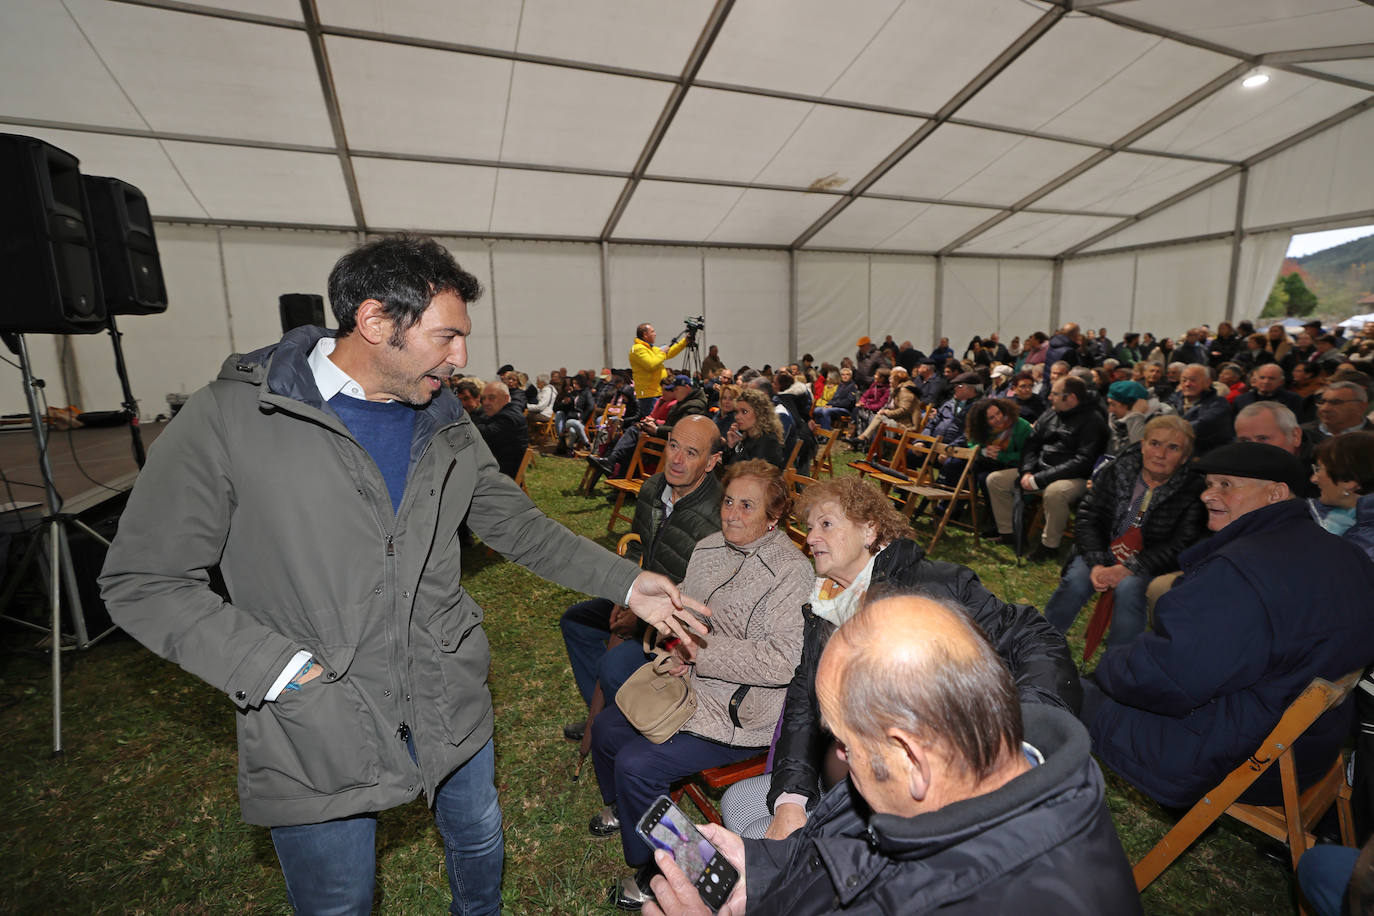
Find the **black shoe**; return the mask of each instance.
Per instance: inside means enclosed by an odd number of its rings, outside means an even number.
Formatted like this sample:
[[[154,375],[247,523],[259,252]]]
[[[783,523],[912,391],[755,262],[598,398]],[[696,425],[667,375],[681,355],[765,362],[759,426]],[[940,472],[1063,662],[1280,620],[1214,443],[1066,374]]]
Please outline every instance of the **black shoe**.
[[[562,726],[562,730],[564,738],[573,742],[581,742],[585,734],[586,724],[586,720],[582,720]]]
[[[590,456],[586,459],[594,467],[602,472],[602,474],[608,478],[613,478],[615,475],[615,468],[609,460],[596,456]]]
[[[594,838],[603,839],[618,835],[620,831],[620,822],[615,805],[603,807],[589,822],[589,832]]]
[[[1040,563],[1052,560],[1058,561],[1059,548],[1050,548],[1041,543],[1036,545],[1027,558],[1028,561],[1034,563]]]
[[[619,909],[634,911],[640,911],[645,902],[655,899],[649,882],[657,871],[651,863],[638,869],[634,875],[625,877],[612,886],[609,896],[612,903]]]

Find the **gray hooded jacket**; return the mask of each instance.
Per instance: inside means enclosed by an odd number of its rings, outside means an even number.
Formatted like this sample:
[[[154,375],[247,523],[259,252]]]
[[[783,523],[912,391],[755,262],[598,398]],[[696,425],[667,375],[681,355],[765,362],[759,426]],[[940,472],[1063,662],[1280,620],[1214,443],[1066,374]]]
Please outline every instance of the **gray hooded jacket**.
[[[237,709],[239,792],[244,820],[267,827],[311,823],[394,807],[426,794],[485,745],[494,730],[488,683],[489,646],[481,627],[484,612],[461,585],[460,523],[466,514],[470,528],[501,554],[569,588],[622,602],[639,569],[545,517],[510,479],[501,475],[489,450],[449,391],[443,390],[417,415],[404,498],[395,514],[381,472],[318,392],[306,358],[324,329],[305,327],[289,332],[277,345],[226,360],[218,379],[192,397],[153,448],[131,496],[101,577],[102,594],[115,621],[145,645],[226,693]],[[310,651],[324,675],[267,703],[264,695],[298,650]],[[227,588],[227,600],[210,586],[210,571],[218,565]],[[412,734],[417,762],[407,752],[405,733]]]

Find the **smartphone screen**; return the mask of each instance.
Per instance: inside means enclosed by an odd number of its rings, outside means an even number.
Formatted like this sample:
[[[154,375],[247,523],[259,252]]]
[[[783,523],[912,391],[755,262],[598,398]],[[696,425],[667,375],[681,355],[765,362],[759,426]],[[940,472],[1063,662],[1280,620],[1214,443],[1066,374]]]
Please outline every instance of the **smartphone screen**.
[[[703,900],[712,911],[718,910],[728,898],[738,878],[738,872],[700,832],[681,810],[666,796],[660,796],[637,824],[637,833],[654,849],[667,851],[696,887]]]

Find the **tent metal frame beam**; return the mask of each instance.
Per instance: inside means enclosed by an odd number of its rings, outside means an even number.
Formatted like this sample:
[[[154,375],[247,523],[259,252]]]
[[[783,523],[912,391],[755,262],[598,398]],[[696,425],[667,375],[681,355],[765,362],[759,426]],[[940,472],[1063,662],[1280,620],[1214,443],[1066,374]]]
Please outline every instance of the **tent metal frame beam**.
[[[1353,118],[1374,107],[1374,95],[1277,142],[1246,160],[1241,165],[1210,177],[1158,203],[1116,226],[1107,229],[1061,252],[1060,257],[1075,257],[1089,247],[1178,203],[1245,169],[1251,168],[1327,130]]]
[[[1096,148],[1098,152],[949,243],[938,253],[949,254],[1019,212],[1041,212],[1062,215],[1118,215],[1032,206],[1037,201],[1216,92],[1247,69],[1265,66],[1374,93],[1374,84],[1310,69],[1301,64],[1374,57],[1374,41],[1252,54],[1105,9],[1120,0],[1048,0],[1049,10],[934,114],[695,79],[733,7],[734,0],[717,0],[680,75],[676,75],[321,23],[315,0],[300,0],[301,20],[170,0],[114,0],[138,6],[304,32],[310,44],[335,142],[332,147],[197,136],[13,118],[7,123],[72,131],[333,155],[338,158],[356,225],[348,227],[290,224],[281,227],[373,232],[367,225],[352,157],[453,164],[623,178],[627,181],[600,235],[595,238],[442,232],[447,236],[743,248],[778,249],[775,245],[612,239],[613,232],[642,180],[651,180],[812,193],[811,189],[648,174],[646,170],[688,92],[693,86],[923,119],[927,121],[848,191],[831,191],[837,202],[784,249],[800,249],[859,196],[954,206],[989,206],[964,202],[865,194],[871,186],[941,125],[949,123]],[[401,154],[383,151],[350,150],[324,40],[325,36],[358,39],[671,83],[675,86],[633,170],[629,174],[614,171]],[[959,119],[956,112],[1071,11],[1091,16],[1112,24],[1235,59],[1237,65],[1113,143],[1101,144]],[[1086,248],[1238,173],[1372,106],[1371,97],[1238,163],[1227,159],[1131,148],[1130,153],[1221,164],[1228,168],[1051,257],[1057,260],[1078,256]],[[205,225],[249,225],[271,228],[279,224],[206,219]],[[1010,255],[972,254],[976,257],[1006,257]],[[167,218],[170,222],[191,222],[183,218]]]
[[[1215,78],[1177,101],[1121,137],[1110,146],[1076,165],[1007,208],[1003,212],[965,233],[946,246],[946,250],[953,250],[967,243],[1066,184],[1117,153],[1125,151],[1130,144],[1204,101],[1245,73],[1249,68],[1244,64],[1237,64]]]
[[[367,231],[367,223],[356,176],[351,158],[336,86],[320,27],[318,12],[315,0],[299,0],[306,31],[317,73],[335,145],[335,150],[356,225],[359,231]]]
[[[717,0],[700,35],[689,56],[684,68],[642,150],[631,175],[614,206],[600,234],[601,239],[609,239],[614,232],[650,163],[656,153],[684,100],[686,95],[722,28],[735,0]]]
[[[334,156],[338,152],[335,147],[174,133],[141,128],[84,125],[67,122],[15,117],[0,119],[7,125],[174,142],[181,142]],[[349,156],[354,159],[372,159],[540,172],[621,179],[631,179],[634,173],[626,171],[425,154],[406,154],[389,151],[349,148]],[[812,194],[840,197],[846,192],[835,189],[813,189],[796,186],[722,179],[654,174],[641,175],[642,180]],[[969,208],[999,209],[1000,205],[973,201],[892,194],[871,194],[865,196],[876,199]],[[1133,214],[1111,211],[1086,211],[1058,208],[1032,208],[1031,212],[1062,215],[1107,216],[1125,219]]]
[[[790,247],[801,248],[923,141],[1058,23],[1066,11],[1053,9],[1044,13],[1039,19],[1023,32],[967,84],[956,93],[926,124],[919,128],[850,189],[843,198],[830,208],[795,239]]]

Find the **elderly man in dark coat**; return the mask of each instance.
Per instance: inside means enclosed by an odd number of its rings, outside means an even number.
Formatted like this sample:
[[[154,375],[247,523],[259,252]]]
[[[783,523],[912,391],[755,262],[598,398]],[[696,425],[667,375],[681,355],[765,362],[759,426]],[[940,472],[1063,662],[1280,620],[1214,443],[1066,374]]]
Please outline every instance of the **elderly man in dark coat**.
[[[1235,439],[1232,406],[1212,386],[1212,371],[1203,363],[1185,366],[1181,371],[1178,386],[1170,401],[1176,412],[1193,426],[1195,437],[1194,453],[1200,457],[1213,449]]]
[[[1289,705],[1315,677],[1335,680],[1374,661],[1374,568],[1358,547],[1322,530],[1292,493],[1302,476],[1296,459],[1278,446],[1240,441],[1220,448],[1196,463],[1208,478],[1202,497],[1214,535],[1181,553],[1182,578],[1157,603],[1154,628],[1126,646],[1109,649],[1086,684],[1083,715],[1099,759],[1163,805],[1182,807],[1191,805],[1255,750]],[[1305,788],[1329,769],[1350,728],[1353,711],[1350,701],[1322,716],[1296,743],[1298,780]],[[1270,768],[1242,798],[1250,803],[1271,804],[1280,800],[1277,768]]]

